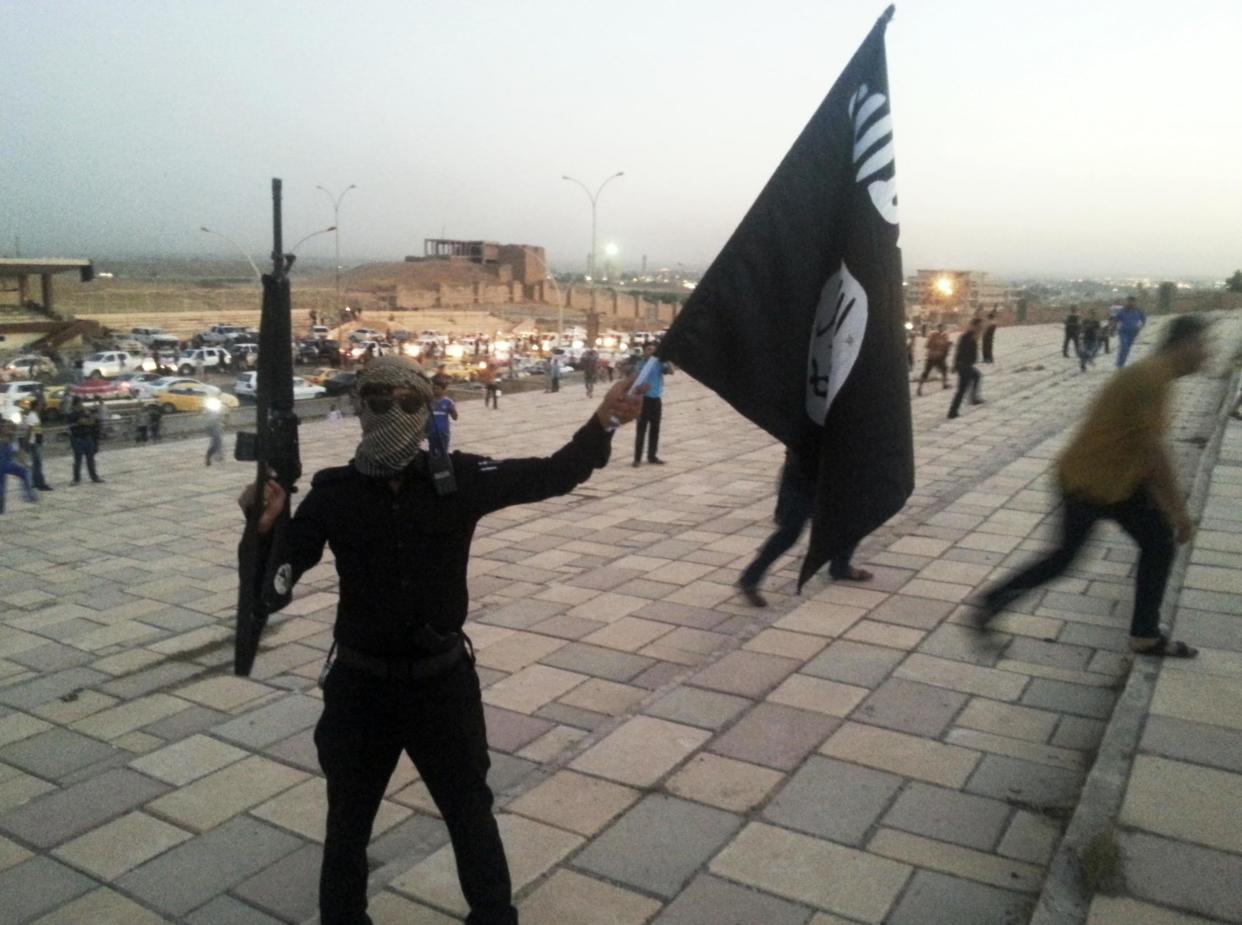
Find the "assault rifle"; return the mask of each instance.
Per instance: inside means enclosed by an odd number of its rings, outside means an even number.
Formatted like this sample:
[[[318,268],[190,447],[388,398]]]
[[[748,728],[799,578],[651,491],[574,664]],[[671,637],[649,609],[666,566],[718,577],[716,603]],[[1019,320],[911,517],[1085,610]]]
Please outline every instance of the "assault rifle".
[[[283,252],[281,198],[281,179],[272,178],[274,236],[272,273],[262,275],[263,291],[256,384],[256,433],[237,433],[235,459],[256,462],[255,503],[246,514],[247,521],[239,551],[239,588],[234,667],[236,675],[249,676],[256,656],[260,637],[269,615],[289,603],[292,574],[287,557],[287,529],[290,516],[290,500],[301,472],[298,438],[298,418],[294,412],[290,284],[287,276],[295,256]],[[286,491],[285,507],[268,537],[258,537],[257,528],[267,480],[273,479]]]

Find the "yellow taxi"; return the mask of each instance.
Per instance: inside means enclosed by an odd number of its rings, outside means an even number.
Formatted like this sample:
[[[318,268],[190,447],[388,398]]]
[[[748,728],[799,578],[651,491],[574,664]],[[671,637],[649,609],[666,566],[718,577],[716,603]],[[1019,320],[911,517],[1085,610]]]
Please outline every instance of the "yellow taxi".
[[[325,381],[339,371],[339,370],[329,366],[317,367],[314,371],[301,377],[311,384],[321,386],[325,384]]]
[[[160,392],[156,397],[162,411],[167,414],[182,412],[218,412],[238,408],[240,403],[237,398],[230,394],[217,391],[213,392],[201,385],[187,384],[176,385]]]

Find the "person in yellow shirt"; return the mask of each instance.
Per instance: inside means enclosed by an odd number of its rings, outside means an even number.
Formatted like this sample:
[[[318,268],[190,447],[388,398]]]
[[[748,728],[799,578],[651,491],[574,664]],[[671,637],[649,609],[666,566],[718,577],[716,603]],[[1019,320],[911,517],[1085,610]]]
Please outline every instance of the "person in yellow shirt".
[[[1140,546],[1130,638],[1130,650],[1145,655],[1188,658],[1198,652],[1183,642],[1171,640],[1160,631],[1159,613],[1177,545],[1191,540],[1194,529],[1163,438],[1167,430],[1169,395],[1173,381],[1202,369],[1208,355],[1205,320],[1196,315],[1181,315],[1172,320],[1161,347],[1153,355],[1115,374],[1101,391],[1073,439],[1058,461],[1057,472],[1064,504],[1060,546],[984,595],[978,618],[982,626],[1011,603],[1033,589],[1058,577],[1071,565],[1097,520],[1114,519]]]

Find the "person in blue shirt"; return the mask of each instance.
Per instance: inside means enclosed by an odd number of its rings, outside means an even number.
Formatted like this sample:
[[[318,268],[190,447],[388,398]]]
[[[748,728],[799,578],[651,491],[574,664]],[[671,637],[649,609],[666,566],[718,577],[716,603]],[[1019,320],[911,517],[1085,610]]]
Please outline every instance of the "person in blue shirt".
[[[1116,316],[1116,326],[1118,337],[1118,352],[1116,358],[1116,367],[1121,368],[1125,366],[1131,346],[1146,323],[1146,318],[1143,312],[1138,308],[1136,298],[1132,295],[1126,299],[1125,304]]]
[[[662,411],[662,395],[664,374],[672,372],[668,363],[659,363],[653,370],[645,381],[647,388],[642,401],[642,409],[637,422],[635,448],[633,466],[638,467],[642,462],[644,443],[646,441],[647,460],[649,464],[663,465],[665,461],[658,457],[658,449]],[[644,348],[644,361],[654,356],[656,348],[655,342],[648,342]],[[640,363],[637,368],[642,368]]]
[[[450,440],[451,420],[458,420],[458,414],[455,404],[447,395],[447,380],[437,375],[432,381],[433,393],[432,412],[430,426],[441,439],[444,450],[448,451]]]
[[[17,437],[16,427],[9,420],[0,420],[0,514],[3,514],[5,507],[5,484],[7,476],[11,475],[20,480],[27,501],[34,503],[38,500],[32,481],[29,469],[18,462]]]

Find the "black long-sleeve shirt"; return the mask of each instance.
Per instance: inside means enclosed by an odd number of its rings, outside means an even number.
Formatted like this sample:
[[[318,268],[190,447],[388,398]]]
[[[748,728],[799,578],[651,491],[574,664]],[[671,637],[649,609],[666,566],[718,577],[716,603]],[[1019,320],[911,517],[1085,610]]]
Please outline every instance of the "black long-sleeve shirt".
[[[953,367],[955,372],[960,372],[974,368],[977,362],[978,347],[976,334],[973,330],[967,329],[958,340],[955,354]]]
[[[420,654],[413,635],[424,623],[441,633],[461,630],[468,608],[467,568],[471,541],[477,522],[488,513],[507,506],[533,502],[567,493],[608,462],[612,437],[593,416],[566,445],[547,458],[496,460],[457,452],[451,453],[457,486],[455,494],[437,496],[423,455],[406,469],[395,492],[387,480],[365,476],[351,465],[319,471],[289,524],[288,549],[294,580],[320,561],[325,541],[333,551],[339,579],[339,604],[334,636],[339,643],[378,657],[406,657]]]

